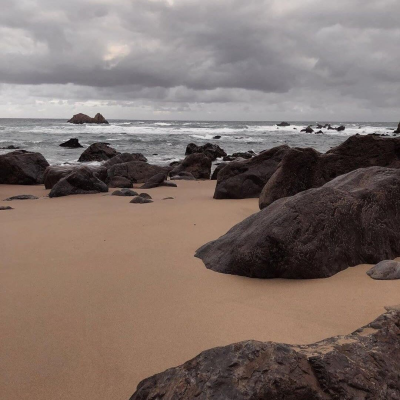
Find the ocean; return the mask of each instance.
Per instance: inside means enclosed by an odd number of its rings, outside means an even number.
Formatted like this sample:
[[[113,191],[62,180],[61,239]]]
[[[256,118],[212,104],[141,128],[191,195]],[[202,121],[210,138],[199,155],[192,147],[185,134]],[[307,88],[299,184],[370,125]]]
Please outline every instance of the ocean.
[[[322,129],[323,134],[310,134],[299,131],[309,125],[316,125],[315,121],[292,122],[290,127],[276,127],[280,121],[262,122],[231,122],[171,121],[109,120],[110,125],[74,125],[58,119],[0,119],[0,147],[13,145],[25,150],[40,152],[52,164],[76,163],[83,149],[66,149],[58,145],[71,138],[77,138],[84,147],[96,142],[107,142],[119,152],[143,153],[152,164],[166,164],[183,158],[187,144],[193,142],[199,145],[209,142],[219,144],[229,155],[235,152],[252,150],[256,152],[285,144],[294,147],[312,147],[321,152],[325,152],[331,148],[340,144],[350,136],[356,134],[364,135],[374,133],[391,135],[397,124],[392,122],[384,123],[347,122],[339,123],[346,126],[345,131],[340,132]],[[5,153],[11,150],[0,150],[0,154]],[[213,138],[221,135],[220,139]],[[324,125],[325,121],[319,122]],[[340,125],[336,123],[331,126]]]

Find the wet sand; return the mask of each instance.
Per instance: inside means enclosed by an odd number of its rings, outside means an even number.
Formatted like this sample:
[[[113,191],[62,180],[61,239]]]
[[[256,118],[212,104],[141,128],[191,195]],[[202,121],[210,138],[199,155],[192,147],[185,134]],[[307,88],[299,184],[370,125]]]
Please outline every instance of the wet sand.
[[[151,204],[129,204],[130,198],[97,194],[0,203],[16,208],[10,211],[0,211],[0,319],[0,396],[6,400],[39,399],[128,399],[141,379],[186,361],[205,349],[247,339],[304,344],[340,334],[347,334],[371,321],[384,311],[384,306],[400,304],[400,281],[374,281],[364,273],[370,267],[365,265],[351,268],[328,279],[301,281],[279,280],[258,280],[219,274],[206,269],[201,261],[193,257],[195,250],[203,244],[220,236],[236,223],[258,210],[257,199],[235,200],[212,200],[215,182],[180,182],[177,188],[159,188],[147,190],[156,201]],[[45,195],[49,192],[40,187],[0,185],[0,199],[19,194]],[[161,200],[172,195],[175,200]]]

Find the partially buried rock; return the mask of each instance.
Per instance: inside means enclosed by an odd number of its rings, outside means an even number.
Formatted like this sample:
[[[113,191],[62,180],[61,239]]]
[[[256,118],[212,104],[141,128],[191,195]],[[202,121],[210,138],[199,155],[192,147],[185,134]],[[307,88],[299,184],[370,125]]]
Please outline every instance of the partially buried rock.
[[[13,196],[4,200],[5,201],[22,200],[34,200],[38,199],[38,197],[31,195],[15,195],[17,196]]]
[[[9,206],[0,206],[0,211],[7,210],[13,210],[13,208]]]
[[[108,188],[106,184],[98,179],[90,168],[86,167],[82,167],[75,170],[70,174],[63,178],[58,182],[54,186],[50,192],[48,197],[58,197],[79,194],[92,194],[102,192],[108,192]]]
[[[94,118],[92,118],[85,114],[81,113],[75,115],[69,120],[67,122],[75,124],[108,124],[108,121],[99,113],[96,114]]]
[[[59,145],[60,147],[64,147],[72,149],[76,148],[80,148],[84,147],[80,144],[78,139],[76,138],[72,138],[67,141]]]
[[[152,197],[147,193],[143,193],[139,194],[139,197],[141,197],[145,199],[152,199]]]
[[[175,198],[171,197],[165,197],[167,198],[163,198],[163,200],[172,200]]]
[[[145,184],[141,186],[141,189],[145,189],[154,188],[162,185],[167,178],[167,175],[164,173],[159,173],[153,176],[145,182]]]
[[[188,172],[192,174],[195,179],[210,179],[212,162],[210,158],[206,155],[202,153],[195,153],[189,155],[177,166],[170,172],[170,176],[174,176],[178,175],[182,172]]]
[[[196,254],[208,268],[217,272],[259,278],[275,278],[308,279],[329,277],[351,266],[362,264],[374,264],[384,259],[393,258],[400,254],[400,201],[400,170],[380,167],[371,167],[357,170],[341,176],[319,188],[305,191],[296,195],[278,200],[258,213],[254,214],[235,226],[222,237],[201,247]]]
[[[128,189],[120,189],[122,190],[117,190],[112,193],[113,196],[122,196],[133,197],[138,195],[138,193],[132,190]]]
[[[400,311],[393,309],[380,316],[376,320],[348,335],[332,337],[310,345],[291,345],[272,342],[245,341],[204,351],[190,361],[143,380],[129,400],[151,400],[155,399],[174,400],[210,399],[263,400],[357,400],[375,400],[400,399],[400,346],[399,342],[400,330]]]
[[[30,152],[22,150],[11,152],[6,154],[0,155],[0,184],[8,184],[31,185],[43,183],[44,173],[49,164],[43,156],[39,153]]]
[[[144,198],[140,196],[136,196],[138,197],[134,197],[130,202],[131,203],[138,204],[142,204],[150,203],[154,202],[150,199]]]
[[[382,261],[370,269],[367,273],[371,278],[378,280],[395,280],[400,279],[400,262],[392,260],[386,260]]]
[[[106,143],[94,143],[87,148],[81,155],[78,160],[80,162],[106,161],[118,155],[119,154],[116,150],[112,148]]]

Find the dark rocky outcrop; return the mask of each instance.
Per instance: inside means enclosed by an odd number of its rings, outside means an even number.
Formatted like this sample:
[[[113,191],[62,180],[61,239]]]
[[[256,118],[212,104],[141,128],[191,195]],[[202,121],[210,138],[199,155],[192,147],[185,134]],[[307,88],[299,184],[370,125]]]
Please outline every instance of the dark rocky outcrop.
[[[263,188],[277,168],[285,153],[289,150],[289,146],[283,145],[263,152],[256,156],[248,160],[238,162],[234,161],[225,166],[218,174],[217,183],[214,195],[214,199],[229,199],[254,198],[259,196]]]
[[[35,200],[39,198],[33,195],[27,195],[23,194],[25,195],[18,195],[10,197],[4,200],[5,201],[22,200]]]
[[[195,153],[188,156],[177,166],[170,172],[170,176],[176,176],[183,172],[189,172],[193,175],[195,179],[210,179],[212,162],[210,158],[206,155],[202,153]]]
[[[123,190],[118,190],[114,191],[111,195],[116,196],[124,196],[131,197],[138,196],[138,193],[132,190],[128,189],[121,189]]]
[[[143,183],[147,181],[155,175],[160,173],[167,174],[171,168],[169,167],[163,167],[146,163],[141,161],[129,161],[131,162],[121,163],[114,165],[107,170],[108,177],[106,182],[110,182],[116,177],[123,177],[129,180],[133,183]]]
[[[344,125],[341,125],[335,129],[339,132],[342,131],[346,130],[345,129],[345,126]]]
[[[52,189],[54,185],[62,179],[70,174],[74,171],[82,168],[82,166],[72,165],[64,165],[60,166],[50,166],[46,168],[44,175],[44,184],[46,189]],[[90,165],[86,167],[92,171],[97,178],[104,182],[107,177],[107,171],[105,167],[99,166]]]
[[[85,114],[81,113],[75,115],[69,120],[67,122],[75,124],[108,124],[108,121],[99,113],[96,114],[94,118],[92,118]]]
[[[311,133],[315,132],[314,131],[311,126],[309,126],[306,128],[301,130],[301,132]]]
[[[106,143],[94,143],[87,148],[81,155],[78,160],[80,162],[106,161],[120,154],[116,150],[112,148]]]
[[[306,189],[319,187],[336,177],[357,169],[372,166],[381,166],[393,168],[400,168],[400,138],[384,138],[373,135],[356,135],[349,138],[340,145],[323,154],[309,148],[302,149],[298,148],[291,149],[285,154],[279,167],[265,185],[260,196],[260,208],[264,208],[277,199],[295,194]]]
[[[137,204],[145,204],[154,202],[150,199],[139,196],[135,197],[130,201],[130,203]]]
[[[102,165],[106,168],[110,168],[114,165],[133,161],[138,161],[147,162],[147,159],[143,154],[139,153],[121,153],[104,162]]]
[[[72,149],[76,148],[80,148],[84,147],[80,144],[78,139],[76,138],[72,138],[67,141],[59,145],[60,147],[64,147]]]
[[[199,146],[193,143],[191,143],[187,146],[186,150],[185,155],[189,155],[198,153],[202,153],[209,157],[213,161],[217,159],[218,158],[223,157],[227,155],[225,151],[217,145],[215,144],[207,143],[203,146]]]
[[[108,192],[108,188],[106,184],[102,181],[98,179],[90,168],[86,167],[81,167],[74,170],[70,174],[63,178],[54,185],[49,194],[49,198],[58,197],[79,194],[92,194],[102,192]]]
[[[400,124],[399,122],[397,129],[395,129],[393,133],[395,134],[399,134],[400,132]]]
[[[286,122],[280,122],[282,123],[278,123],[277,126],[280,127],[286,127],[291,125],[290,123]]]
[[[139,385],[130,400],[148,400],[152,399],[179,400],[233,399],[238,400],[353,400],[357,399],[370,400],[400,399],[400,381],[399,377],[400,365],[400,311],[394,309],[388,311],[366,326],[349,335],[333,337],[310,345],[290,345],[271,342],[246,341],[204,351],[193,359],[180,366],[172,368],[144,380]]]
[[[221,163],[218,165],[217,166],[213,172],[211,176],[211,180],[217,180],[218,174],[222,169],[223,168],[228,164],[226,163]]]
[[[30,152],[22,150],[11,152],[6,154],[0,155],[0,184],[8,184],[31,185],[44,183],[43,182],[44,173],[49,164],[43,156],[39,153]]]
[[[316,189],[312,189],[279,200],[233,227],[228,233],[218,239],[203,246],[197,251],[196,256],[202,259],[207,268],[218,272],[260,278],[278,278],[301,279],[323,278],[331,276],[349,267],[363,263],[374,264],[385,259],[391,259],[400,255],[400,201],[400,170],[380,167],[372,167],[357,170],[341,176]]]
[[[392,260],[385,260],[380,262],[369,270],[367,273],[371,278],[378,280],[395,280],[400,279],[400,262]]]

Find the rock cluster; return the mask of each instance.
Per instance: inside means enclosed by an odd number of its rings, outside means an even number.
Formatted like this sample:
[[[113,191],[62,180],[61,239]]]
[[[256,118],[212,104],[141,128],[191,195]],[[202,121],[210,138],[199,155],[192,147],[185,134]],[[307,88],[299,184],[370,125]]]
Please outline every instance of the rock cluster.
[[[199,146],[193,143],[191,143],[187,146],[186,150],[185,155],[187,155],[199,153],[203,153],[213,161],[217,159],[218,158],[223,157],[227,155],[225,151],[217,145],[215,144],[207,143],[203,146]]]
[[[67,121],[68,123],[79,124],[108,124],[108,121],[99,113],[96,114],[94,118],[92,118],[85,114],[81,113],[74,115],[71,119]]]

